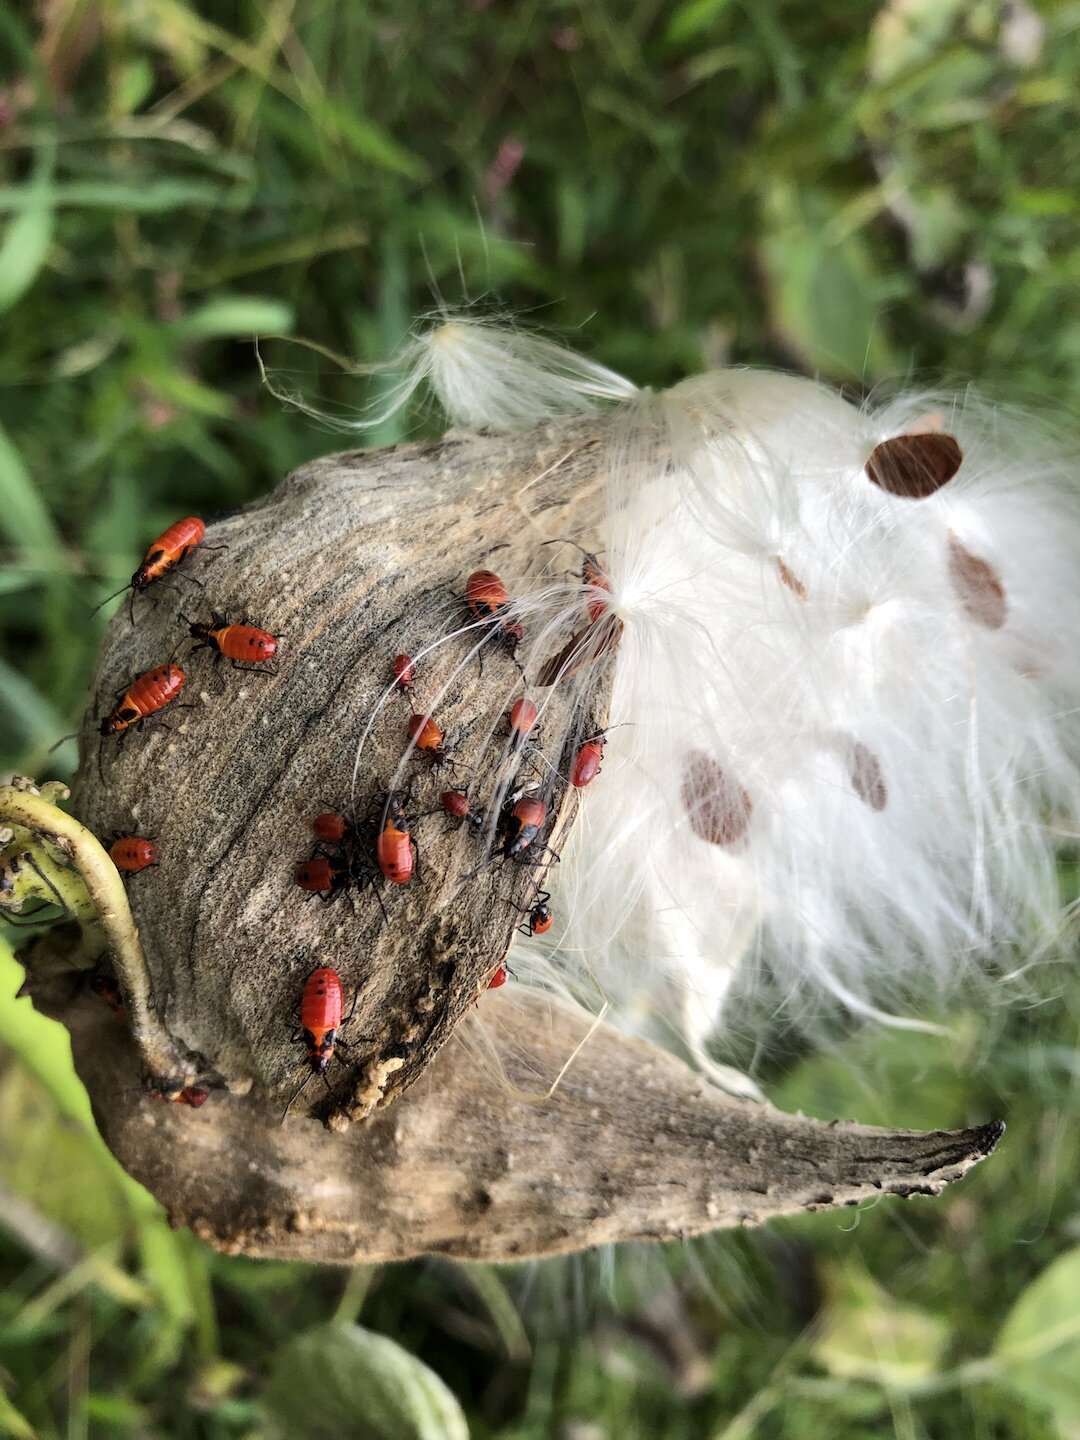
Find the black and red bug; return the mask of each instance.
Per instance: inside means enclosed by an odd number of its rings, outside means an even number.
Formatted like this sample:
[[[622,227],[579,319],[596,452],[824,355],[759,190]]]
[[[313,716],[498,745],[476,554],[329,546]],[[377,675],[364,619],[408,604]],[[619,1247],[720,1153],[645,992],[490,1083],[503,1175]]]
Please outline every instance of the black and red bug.
[[[416,749],[429,758],[434,768],[447,766],[453,769],[454,764],[450,751],[447,746],[444,732],[430,715],[415,713],[410,716],[407,725],[408,737]]]
[[[396,689],[403,694],[408,695],[412,690],[415,678],[415,666],[412,657],[407,654],[403,653],[393,658],[392,667]]]
[[[580,789],[590,784],[601,771],[604,748],[607,736],[605,731],[597,731],[585,739],[578,748],[571,766],[570,781],[573,786]]]
[[[113,841],[108,850],[110,858],[117,869],[126,873],[136,873],[156,865],[158,860],[156,843],[151,839],[133,836],[122,836]]]
[[[523,627],[510,616],[510,598],[505,584],[498,574],[490,570],[482,569],[472,573],[466,582],[465,603],[473,618],[498,630],[512,657],[523,638]]]
[[[417,866],[419,848],[410,828],[411,824],[394,792],[389,792],[383,803],[375,847],[376,860],[379,870],[385,879],[396,886],[408,884]]]
[[[508,971],[507,967],[503,965],[499,965],[490,979],[486,988],[491,989],[500,987],[505,984],[508,978]]]
[[[343,989],[340,977],[334,968],[323,966],[315,969],[306,978],[301,995],[299,1010],[300,1027],[293,1035],[293,1040],[303,1040],[309,1072],[290,1098],[282,1116],[282,1123],[294,1102],[314,1074],[320,1075],[329,1093],[334,1095],[327,1079],[327,1071],[338,1046],[345,1046],[339,1032],[351,1016],[343,1020]]]
[[[539,711],[535,702],[526,696],[515,701],[508,713],[508,720],[511,740],[519,747],[523,745],[532,732],[536,729],[539,719]]]
[[[553,925],[554,913],[549,903],[550,899],[549,892],[539,891],[532,906],[525,913],[527,917],[525,921],[517,927],[519,932],[529,936],[544,935]]]
[[[207,648],[213,652],[215,664],[222,657],[228,659],[234,668],[257,674],[274,675],[279,672],[271,665],[277,655],[281,636],[266,631],[246,621],[230,624],[226,615],[214,612],[211,622],[192,621],[182,613],[180,618],[187,624],[190,636],[198,642],[195,648]]]
[[[205,523],[199,517],[189,516],[175,522],[149,545],[129,584],[101,601],[90,614],[94,613],[110,600],[127,590],[131,590],[130,619],[134,624],[133,607],[135,595],[146,590],[151,584],[177,569],[184,559],[203,542],[206,529]],[[182,576],[193,584],[201,584],[192,577]]]
[[[502,825],[504,839],[501,853],[504,858],[511,859],[520,855],[534,843],[547,818],[548,808],[545,801],[535,796],[523,796],[512,803]]]
[[[449,790],[440,794],[440,804],[442,809],[449,817],[463,821],[475,831],[481,830],[485,823],[485,816],[473,807],[466,792],[462,790]]]
[[[87,982],[89,989],[103,1001],[119,1019],[126,1019],[126,1009],[122,993],[119,984],[113,976],[100,971],[95,971],[89,977]]]
[[[316,895],[325,901],[331,900],[348,888],[350,877],[349,865],[343,856],[319,853],[298,864],[294,871],[294,879],[296,884],[311,895]]]
[[[170,663],[156,667],[138,676],[122,693],[112,711],[101,720],[99,730],[102,739],[114,734],[118,735],[118,745],[122,743],[130,729],[141,725],[176,700],[185,682],[185,674],[179,666]],[[99,771],[104,779],[101,767],[101,753],[99,748]]]

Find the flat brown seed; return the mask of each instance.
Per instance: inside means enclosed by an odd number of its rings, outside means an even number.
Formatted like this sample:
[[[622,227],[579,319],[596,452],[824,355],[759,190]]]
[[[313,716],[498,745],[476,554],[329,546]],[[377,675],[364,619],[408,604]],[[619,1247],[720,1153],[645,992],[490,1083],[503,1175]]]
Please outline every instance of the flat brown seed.
[[[684,763],[681,796],[694,833],[707,842],[727,847],[740,840],[748,829],[753,809],[751,797],[734,778],[727,774],[719,764],[704,752],[692,751]]]
[[[903,498],[924,499],[934,494],[957,474],[963,459],[961,447],[953,436],[942,433],[919,433],[898,436],[877,444],[866,463],[866,473],[872,482],[887,493]]]
[[[618,647],[623,631],[623,622],[614,615],[606,614],[582,630],[575,633],[559,652],[548,658],[540,670],[537,680],[538,686],[547,687],[569,679],[586,665],[591,663]]]
[[[805,585],[791,570],[781,556],[776,556],[775,561],[779,576],[783,584],[804,603],[808,601],[808,592]]]
[[[948,545],[948,573],[951,584],[967,615],[976,623],[990,629],[999,629],[1004,625],[1007,615],[1008,605],[1004,587],[994,567],[988,562],[970,552],[954,534],[950,533]]]
[[[850,778],[853,789],[860,799],[875,811],[883,810],[887,802],[888,792],[880,762],[874,752],[860,742],[854,741],[849,752]]]

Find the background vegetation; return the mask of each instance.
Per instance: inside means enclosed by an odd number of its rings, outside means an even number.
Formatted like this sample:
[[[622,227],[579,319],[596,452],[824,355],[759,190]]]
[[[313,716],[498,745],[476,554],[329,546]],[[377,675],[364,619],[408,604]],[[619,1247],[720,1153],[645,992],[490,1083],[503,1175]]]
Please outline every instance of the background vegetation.
[[[249,336],[292,333],[371,360],[389,352],[419,310],[468,298],[504,305],[642,382],[660,383],[723,361],[779,363],[863,388],[898,377],[969,378],[1014,397],[1070,406],[1080,377],[1077,89],[1080,7],[1073,1],[890,0],[424,0],[41,0],[0,10],[0,535],[7,562],[0,576],[0,763],[43,776],[50,743],[77,720],[103,616],[88,622],[88,605],[127,580],[147,540],[175,517],[237,506],[334,440],[261,390]],[[1080,1436],[1080,1217],[1077,1211],[1080,988],[1068,957],[1046,978],[1047,1003],[996,1017],[953,1016],[958,1039],[857,1035],[831,1053],[777,1062],[771,1093],[784,1106],[893,1124],[956,1125],[1004,1114],[1011,1127],[1000,1153],[947,1198],[803,1219],[701,1245],[517,1270],[426,1263],[348,1273],[221,1258],[165,1224],[156,1206],[114,1166],[95,1135],[60,1032],[13,998],[20,971],[0,952],[0,1431],[16,1437],[185,1437],[454,1435],[458,1401],[476,1439],[852,1440],[869,1436],[1036,1439]],[[363,402],[356,383],[296,345],[266,347],[293,383],[339,408]],[[430,1419],[378,1422],[376,1400],[404,1365],[404,1391]],[[295,1413],[318,1354],[320,1402]],[[349,1328],[356,1322],[403,1347],[388,1351]],[[452,1400],[409,1357],[431,1366],[458,1399]]]

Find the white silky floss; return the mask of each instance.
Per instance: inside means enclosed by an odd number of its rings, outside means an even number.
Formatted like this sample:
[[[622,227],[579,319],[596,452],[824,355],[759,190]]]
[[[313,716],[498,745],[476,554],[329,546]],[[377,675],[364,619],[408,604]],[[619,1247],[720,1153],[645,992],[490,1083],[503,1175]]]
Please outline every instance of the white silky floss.
[[[589,788],[557,876],[557,921],[541,958],[532,944],[521,974],[542,974],[545,964],[595,977],[625,1025],[678,1036],[703,1065],[733,978],[750,984],[757,969],[799,1023],[825,1001],[901,1024],[904,1006],[924,1008],[1015,946],[1026,961],[1060,941],[1063,917],[1055,876],[1055,847],[1077,835],[1080,806],[1080,510],[1075,467],[1043,439],[1033,418],[965,396],[903,395],[860,409],[817,382],[743,369],[698,375],[656,395],[554,344],[458,318],[417,337],[393,364],[406,369],[388,408],[400,406],[426,380],[453,423],[505,432],[600,408],[614,412],[605,513],[599,528],[613,611],[622,621],[603,774]],[[547,639],[581,624],[581,597],[563,586],[521,602],[521,621]],[[913,495],[868,461],[893,437],[913,437],[899,468],[917,483],[955,440],[963,460]]]

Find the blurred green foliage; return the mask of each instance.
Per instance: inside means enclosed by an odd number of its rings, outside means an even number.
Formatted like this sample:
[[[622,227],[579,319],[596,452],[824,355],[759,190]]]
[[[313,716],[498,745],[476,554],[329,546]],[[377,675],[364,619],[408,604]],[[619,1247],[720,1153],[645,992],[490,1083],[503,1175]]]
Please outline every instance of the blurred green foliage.
[[[369,0],[49,0],[0,10],[0,545],[0,761],[43,776],[48,746],[77,720],[103,618],[88,607],[127,580],[147,540],[180,514],[219,512],[260,494],[289,468],[336,442],[261,390],[250,337],[291,334],[370,361],[390,353],[422,310],[469,301],[514,312],[643,383],[665,383],[711,363],[765,362],[811,371],[861,389],[899,377],[971,379],[1016,398],[1069,405],[1080,383],[1077,91],[1080,15],[1074,0],[845,0],[525,0]],[[0,1002],[0,1436],[223,1437],[263,1434],[294,1343],[332,1321],[336,1345],[358,1344],[355,1321],[399,1344],[390,1368],[426,1363],[461,1401],[474,1437],[510,1440],[857,1440],[870,1435],[1026,1440],[1080,1434],[1078,983],[1063,967],[1052,1002],[995,1020],[960,1017],[956,1040],[875,1033],[776,1069],[778,1104],[881,1122],[952,1126],[1004,1113],[1011,1127],[1000,1154],[947,1197],[790,1221],[762,1234],[517,1271],[421,1264],[347,1274],[218,1257],[166,1222],[98,1142],[59,1031],[13,999]],[[310,351],[277,339],[263,346],[280,377],[342,415],[370,397]],[[437,422],[420,411],[375,435],[381,443]],[[19,971],[4,957],[0,995],[13,996]]]

